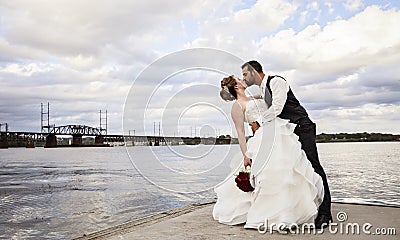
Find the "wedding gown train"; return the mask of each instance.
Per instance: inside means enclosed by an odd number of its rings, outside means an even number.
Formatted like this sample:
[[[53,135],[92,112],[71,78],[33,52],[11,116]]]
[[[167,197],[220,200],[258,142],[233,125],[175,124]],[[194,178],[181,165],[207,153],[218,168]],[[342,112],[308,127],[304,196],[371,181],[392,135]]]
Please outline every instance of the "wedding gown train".
[[[235,163],[231,174],[220,184],[214,188],[217,195],[217,201],[213,210],[213,217],[221,223],[232,225],[245,223],[245,228],[256,228],[267,221],[270,227],[273,224],[300,225],[306,223],[313,223],[324,195],[322,179],[319,175],[315,173],[303,150],[297,136],[294,132],[295,125],[286,120],[278,118],[261,126],[247,143],[247,154],[252,160],[251,174],[252,184],[255,188],[253,192],[243,192],[237,187],[234,179],[239,169],[243,164],[241,152],[236,159],[242,159]],[[268,109],[263,99],[253,99],[246,104],[245,117],[246,122],[252,122],[258,119],[260,113]]]

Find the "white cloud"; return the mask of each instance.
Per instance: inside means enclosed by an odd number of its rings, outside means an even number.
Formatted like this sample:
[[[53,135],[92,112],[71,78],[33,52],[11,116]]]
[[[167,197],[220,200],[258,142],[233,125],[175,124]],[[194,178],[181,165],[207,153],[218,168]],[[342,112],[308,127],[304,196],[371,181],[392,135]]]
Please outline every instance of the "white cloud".
[[[362,0],[346,0],[343,4],[345,8],[346,9],[350,11],[356,11],[363,7],[363,5]]]
[[[148,55],[156,45],[163,41],[173,41],[173,39],[167,39],[162,35],[168,28],[170,24],[185,16],[202,14],[204,10],[208,11],[214,7],[211,1],[188,1],[178,0],[170,1],[161,8],[158,1],[148,2],[119,0],[115,1],[96,1],[92,0],[71,2],[67,0],[60,0],[22,1],[17,0],[2,3],[0,12],[3,16],[2,24],[4,41],[3,46],[9,48],[24,47],[30,49],[39,49],[51,55],[57,56],[74,57],[81,55],[86,57],[95,56],[102,56],[104,61],[111,60],[106,58],[116,56],[112,60],[119,61],[124,51],[126,55],[139,56]],[[111,51],[104,55],[105,50]],[[201,4],[204,8],[197,8]],[[26,52],[25,56],[30,55]],[[125,55],[122,59],[127,58]]]
[[[287,78],[296,94],[319,125],[319,131],[332,132],[344,129],[348,131],[375,129],[397,131],[399,82],[400,46],[400,32],[396,30],[400,17],[398,7],[372,5],[364,8],[367,2],[353,1],[338,3],[334,1],[307,1],[303,7],[299,1],[280,0],[258,1],[253,4],[223,0],[192,1],[174,0],[160,6],[160,2],[126,1],[87,1],[47,0],[29,1],[15,0],[0,2],[0,122],[9,122],[11,127],[20,129],[37,127],[37,122],[25,120],[39,115],[40,102],[50,101],[54,120],[58,124],[66,124],[70,121],[98,124],[98,109],[108,109],[112,131],[120,134],[123,103],[133,81],[146,66],[165,54],[191,47],[208,47],[226,50],[246,60],[259,59],[267,71],[281,74]],[[214,101],[218,107],[229,113],[230,104],[221,101],[214,90],[204,90],[196,85],[202,83],[217,84],[221,77],[191,73],[160,87],[152,116],[159,116],[170,95],[185,88],[174,101],[168,102],[168,111],[164,112],[171,121],[162,120],[166,127],[177,123],[172,116],[179,115],[188,103],[199,101]],[[200,56],[196,59],[183,57],[158,68],[151,75],[136,81],[134,85],[135,94],[139,99],[146,98],[145,93],[152,91],[165,72],[177,70],[191,61],[203,62],[208,60],[218,69],[233,69],[230,62],[222,60],[217,64],[211,56]],[[204,112],[205,108],[190,114],[190,120],[203,118],[219,129],[230,130],[225,120],[210,117]],[[134,103],[131,110],[133,115],[139,114],[143,103]],[[310,24],[302,29],[297,29],[304,24]],[[382,122],[377,129],[375,121]],[[344,7],[348,9],[345,13],[340,11]],[[188,130],[190,126],[185,124],[184,129]]]
[[[324,26],[316,24],[308,26],[299,32],[289,28],[262,39],[259,44],[261,50],[258,57],[264,64],[264,68],[269,72],[281,74],[287,78],[299,99],[311,113],[310,115],[323,123],[319,129],[334,131],[338,129],[349,131],[368,130],[368,124],[374,125],[373,121],[384,122],[386,126],[370,127],[376,131],[386,129],[386,132],[399,132],[398,128],[393,125],[392,120],[400,118],[399,114],[393,110],[398,108],[399,103],[400,83],[397,77],[400,73],[397,66],[400,62],[400,33],[396,22],[400,22],[400,12],[395,9],[384,10],[376,6],[370,6],[358,14],[346,20],[339,20],[333,21]],[[330,115],[331,111],[335,111],[335,115]]]
[[[358,79],[359,78],[359,74],[357,73],[353,73],[355,74],[352,74],[345,76],[340,77],[336,79],[336,84],[339,85],[343,85],[351,83],[353,81]]]
[[[83,70],[92,69],[90,68],[94,67],[95,59],[91,56],[86,57],[80,54],[78,55],[69,57],[65,57],[65,62],[67,66],[69,66],[74,69]]]
[[[315,119],[318,124],[318,128],[319,132],[331,133],[346,132],[372,132],[395,133],[400,133],[400,127],[392,123],[398,119],[397,113],[400,111],[399,105],[375,104],[366,104],[364,105],[352,108],[343,108],[337,109],[321,110],[318,115],[315,113]],[[336,119],[333,121],[328,119]]]
[[[298,5],[294,2],[283,0],[271,0],[269,1],[258,1],[249,8],[243,9],[229,14],[222,17],[217,17],[213,20],[209,20],[202,22],[199,28],[200,34],[197,38],[190,42],[186,47],[214,47],[223,49],[234,52],[238,55],[242,56],[253,55],[256,53],[255,39],[265,35],[281,27],[290,16],[295,12],[298,7]]]
[[[391,60],[398,57],[397,51],[400,46],[400,34],[397,30],[397,24],[400,20],[400,13],[396,10],[382,10],[375,6],[372,6],[348,20],[339,20],[331,22],[323,28],[316,24],[308,26],[303,31],[296,33],[293,29],[283,30],[272,36],[263,38],[260,42],[261,48],[261,55],[267,55],[285,59],[274,59],[271,64],[275,61],[284,65],[278,66],[271,66],[279,68],[295,68],[299,70],[303,68],[309,68],[319,71],[323,70],[324,72],[337,71],[342,71],[376,63],[378,58],[380,62]]]
[[[331,14],[335,11],[335,7],[334,9],[332,2],[326,1],[324,1],[324,4],[328,9],[329,14]]]
[[[276,29],[284,23],[297,8],[297,5],[288,1],[277,0],[273,0],[269,1],[258,1],[249,9],[244,9],[234,13],[232,17],[219,19],[220,23],[221,29],[229,29],[228,34],[233,34],[235,31],[234,35],[241,34],[250,34],[251,37],[251,31],[257,31],[257,34],[270,31]]]
[[[10,64],[4,67],[5,68],[0,68],[0,74],[13,74],[21,76],[29,77],[33,75],[33,74],[47,72],[51,71],[54,67],[56,65],[52,64],[39,64],[35,63],[23,64],[17,64],[13,63],[15,64]]]

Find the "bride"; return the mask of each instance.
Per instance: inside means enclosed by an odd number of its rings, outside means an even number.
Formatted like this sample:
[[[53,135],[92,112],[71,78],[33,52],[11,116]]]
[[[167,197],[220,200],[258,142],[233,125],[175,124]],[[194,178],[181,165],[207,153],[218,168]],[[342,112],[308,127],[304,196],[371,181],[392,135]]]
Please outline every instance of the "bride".
[[[318,208],[323,198],[323,185],[321,177],[316,174],[302,149],[297,135],[293,133],[295,125],[286,120],[278,118],[261,126],[246,143],[244,126],[244,122],[251,123],[259,118],[261,113],[267,110],[267,106],[264,100],[246,96],[245,92],[246,86],[242,80],[230,76],[225,78],[221,82],[221,97],[227,101],[236,100],[232,107],[231,114],[237,133],[243,161],[233,167],[233,172],[220,184],[214,188],[217,195],[217,201],[213,210],[213,218],[223,224],[233,225],[245,223],[244,227],[258,229],[261,224],[269,223],[264,227],[284,225],[291,227],[294,223],[298,226],[305,223],[313,224],[318,212]],[[255,189],[251,192],[244,192],[237,187],[235,181],[235,176],[242,167],[251,166],[250,183]]]

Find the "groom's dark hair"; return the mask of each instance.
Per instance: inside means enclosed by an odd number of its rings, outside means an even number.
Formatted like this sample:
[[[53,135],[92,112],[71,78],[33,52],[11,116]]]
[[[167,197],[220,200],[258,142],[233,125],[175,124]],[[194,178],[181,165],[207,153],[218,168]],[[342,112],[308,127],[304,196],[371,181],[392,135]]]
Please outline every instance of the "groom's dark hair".
[[[250,68],[250,67],[256,71],[260,73],[262,73],[263,72],[261,64],[255,60],[250,60],[252,61],[249,61],[245,63],[241,66],[242,70],[244,67],[248,67],[249,70]]]

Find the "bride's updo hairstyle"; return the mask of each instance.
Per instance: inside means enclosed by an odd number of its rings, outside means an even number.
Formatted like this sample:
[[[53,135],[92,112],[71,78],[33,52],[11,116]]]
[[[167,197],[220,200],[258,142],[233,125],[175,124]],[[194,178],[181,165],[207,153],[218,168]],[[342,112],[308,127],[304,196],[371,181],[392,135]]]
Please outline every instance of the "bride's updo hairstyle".
[[[232,76],[228,76],[230,77],[225,77],[221,82],[221,86],[220,95],[223,100],[228,101],[232,101],[236,99],[237,98],[237,94],[234,88],[235,87],[237,83],[235,78]]]

